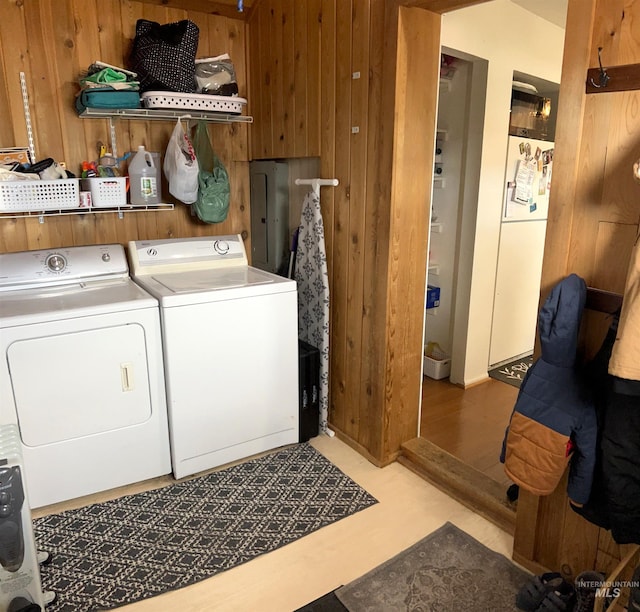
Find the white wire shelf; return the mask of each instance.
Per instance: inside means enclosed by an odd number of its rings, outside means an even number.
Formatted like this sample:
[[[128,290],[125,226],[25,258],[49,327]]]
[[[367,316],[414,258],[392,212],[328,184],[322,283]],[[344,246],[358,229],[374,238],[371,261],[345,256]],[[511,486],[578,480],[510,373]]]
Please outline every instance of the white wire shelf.
[[[235,122],[244,123],[253,123],[253,117],[251,116],[236,114],[229,114],[214,112],[206,112],[188,109],[148,109],[144,108],[130,109],[107,109],[87,108],[78,116],[83,119],[104,118],[113,119],[117,118],[141,120],[176,120],[180,118],[191,120],[202,120],[213,123],[231,123]]]
[[[174,204],[163,204],[138,206],[122,206],[106,208],[100,207],[86,207],[70,209],[64,209],[58,210],[54,209],[45,211],[28,211],[4,213],[0,213],[0,219],[37,217],[40,223],[44,223],[45,219],[49,217],[60,216],[78,215],[116,213],[121,220],[125,213],[129,213],[155,211],[168,211],[174,209]]]

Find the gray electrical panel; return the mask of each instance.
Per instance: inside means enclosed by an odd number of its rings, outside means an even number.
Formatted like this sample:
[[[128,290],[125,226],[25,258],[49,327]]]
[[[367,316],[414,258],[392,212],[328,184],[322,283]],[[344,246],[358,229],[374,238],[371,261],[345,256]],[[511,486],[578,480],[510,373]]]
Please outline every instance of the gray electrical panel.
[[[255,161],[250,163],[251,246],[251,265],[273,273],[286,272],[290,248],[289,224],[288,165],[286,161]]]

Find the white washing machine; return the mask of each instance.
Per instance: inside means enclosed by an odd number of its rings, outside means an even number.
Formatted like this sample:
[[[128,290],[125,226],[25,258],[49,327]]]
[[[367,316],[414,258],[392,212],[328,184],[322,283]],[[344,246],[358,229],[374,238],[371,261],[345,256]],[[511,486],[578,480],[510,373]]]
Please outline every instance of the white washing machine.
[[[17,424],[20,433],[28,493],[32,507],[38,507],[171,473],[171,469],[158,302],[130,279],[125,251],[121,245],[98,245],[0,254],[0,424]]]
[[[128,248],[133,279],[160,301],[173,472],[179,478],[287,444],[298,442],[298,377],[297,290],[295,281],[248,266],[244,243],[239,235],[131,242]]]

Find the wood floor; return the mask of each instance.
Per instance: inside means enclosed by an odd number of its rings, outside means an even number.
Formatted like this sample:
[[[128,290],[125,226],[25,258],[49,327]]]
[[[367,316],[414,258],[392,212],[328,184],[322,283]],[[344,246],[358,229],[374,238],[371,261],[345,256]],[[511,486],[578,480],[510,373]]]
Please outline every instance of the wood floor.
[[[439,381],[424,377],[422,393],[421,436],[500,483],[508,486],[511,482],[504,474],[503,467],[499,460],[503,437],[519,390],[508,384],[492,379],[469,388],[463,389],[450,383],[447,379]]]
[[[340,440],[322,435],[311,441],[312,445],[344,472],[379,500],[374,506],[319,530],[288,545],[199,583],[121,608],[133,612],[179,611],[184,612],[290,612],[355,579],[412,545],[449,520],[490,548],[510,558],[513,546],[513,537],[453,499],[397,462],[379,469]],[[172,482],[170,476],[145,483],[45,508],[33,513],[37,516],[76,507]]]

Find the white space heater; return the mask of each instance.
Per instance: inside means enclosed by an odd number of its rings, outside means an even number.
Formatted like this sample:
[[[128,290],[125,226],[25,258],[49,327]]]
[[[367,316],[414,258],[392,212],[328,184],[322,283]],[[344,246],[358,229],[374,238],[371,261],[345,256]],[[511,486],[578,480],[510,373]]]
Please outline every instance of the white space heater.
[[[18,428],[14,425],[0,425],[0,612],[34,612],[45,609],[45,597],[42,591],[37,553],[34,538],[30,508],[28,503]]]

